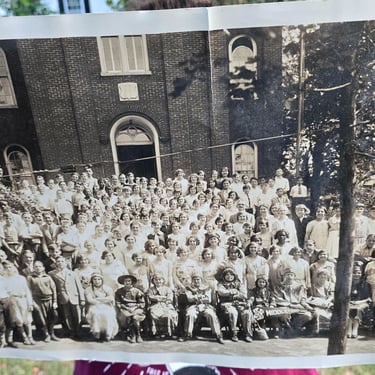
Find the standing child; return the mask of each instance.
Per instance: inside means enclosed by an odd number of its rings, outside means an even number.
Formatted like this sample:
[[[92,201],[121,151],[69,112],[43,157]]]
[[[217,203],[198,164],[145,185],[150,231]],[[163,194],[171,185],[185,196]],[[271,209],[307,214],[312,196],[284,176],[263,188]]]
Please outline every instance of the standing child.
[[[34,305],[34,316],[39,323],[44,334],[44,342],[59,341],[54,332],[54,326],[57,320],[57,296],[55,283],[50,276],[46,274],[44,264],[39,261],[34,261],[34,272],[26,278],[33,297]]]

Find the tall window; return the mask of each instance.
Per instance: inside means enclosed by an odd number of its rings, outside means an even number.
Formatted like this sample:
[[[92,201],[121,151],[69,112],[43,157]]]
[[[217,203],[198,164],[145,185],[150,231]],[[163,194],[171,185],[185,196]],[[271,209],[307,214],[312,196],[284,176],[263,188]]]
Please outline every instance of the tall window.
[[[257,76],[257,47],[255,41],[249,36],[240,35],[231,40],[228,47],[229,59],[230,84],[231,98],[237,100],[242,100],[249,97],[254,88],[254,81]]]
[[[0,108],[16,108],[17,104],[15,95],[11,78],[6,58],[4,51],[0,48]]]
[[[134,36],[114,36],[98,37],[98,44],[102,75],[127,75],[150,74],[146,39],[146,35],[138,35]]]
[[[7,169],[11,179],[14,182],[18,181],[27,180],[32,184],[34,184],[34,177],[32,172],[33,170],[32,164],[29,153],[27,149],[20,145],[10,145],[5,148],[4,152],[4,156],[6,163]]]
[[[258,172],[257,157],[257,146],[253,143],[241,143],[239,144],[234,144],[232,147],[232,164],[233,162],[232,168],[233,172],[238,173],[242,175],[247,174],[245,175],[253,176],[257,177]]]
[[[257,69],[256,56],[257,58],[257,47],[255,41],[251,37],[247,36],[239,36],[231,40],[229,44],[229,71],[234,75],[240,75],[243,69],[256,73]]]

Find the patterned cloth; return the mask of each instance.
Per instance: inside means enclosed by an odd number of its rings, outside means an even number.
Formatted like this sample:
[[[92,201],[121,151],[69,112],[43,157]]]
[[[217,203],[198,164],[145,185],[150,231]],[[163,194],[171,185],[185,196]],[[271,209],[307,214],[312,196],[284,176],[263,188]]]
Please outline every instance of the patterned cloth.
[[[116,363],[92,361],[76,361],[75,366],[74,375],[89,375],[94,374],[98,375],[102,374],[109,375],[141,375],[145,374],[160,375],[172,375],[173,373],[171,369],[166,365],[147,365],[143,366],[135,364],[123,363]],[[212,366],[208,367],[198,367],[192,366],[184,368],[177,370],[182,375],[198,374],[236,375],[318,375],[317,370],[313,369],[247,369],[223,367],[216,367]]]

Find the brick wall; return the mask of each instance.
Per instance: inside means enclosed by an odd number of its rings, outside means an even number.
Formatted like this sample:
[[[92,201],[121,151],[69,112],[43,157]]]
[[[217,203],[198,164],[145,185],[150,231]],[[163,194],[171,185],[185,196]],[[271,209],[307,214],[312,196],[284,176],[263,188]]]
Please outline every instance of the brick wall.
[[[258,175],[273,175],[274,169],[279,165],[279,158],[274,156],[280,153],[279,141],[260,141],[261,138],[280,135],[282,131],[282,94],[280,89],[281,85],[281,28],[265,28],[260,29],[238,29],[225,32],[222,30],[211,32],[211,42],[213,54],[213,61],[217,61],[213,75],[213,79],[216,95],[214,103],[216,123],[216,132],[218,140],[232,143],[241,140],[257,140],[258,154]],[[257,45],[257,82],[256,91],[259,99],[237,100],[228,99],[228,66],[229,58],[228,45],[231,39],[239,35],[247,35],[253,38]],[[231,151],[229,146],[220,151],[223,156],[221,160],[229,160],[231,166]]]
[[[30,107],[28,93],[25,84],[20,61],[17,49],[16,41],[0,41],[0,48],[2,48],[5,54],[14,89],[17,102],[17,108],[0,108],[0,164],[4,169],[4,174],[7,174],[3,152],[6,147],[11,144],[17,144],[23,146],[29,151],[33,164],[34,169],[39,169],[43,168],[42,158],[41,158],[37,136],[35,130],[32,112]]]
[[[211,32],[209,38],[207,32],[175,33],[147,36],[148,51],[151,75],[102,76],[96,38],[77,38],[30,40],[21,40],[17,43],[38,138],[45,167],[49,169],[72,164],[94,163],[95,174],[101,176],[113,173],[113,158],[109,134],[114,123],[126,115],[138,115],[147,119],[155,128],[159,136],[162,172],[163,177],[172,176],[175,169],[184,168],[187,174],[202,168],[207,172],[225,165],[231,166],[231,146],[225,145],[242,137],[256,138],[280,133],[281,123],[281,106],[280,93],[269,90],[276,85],[280,88],[281,74],[281,34],[279,29],[273,29],[273,37],[261,30],[255,30],[254,37],[258,42],[260,75],[266,77],[266,73],[272,71],[272,81],[265,80],[260,101],[248,103],[231,103],[227,101],[228,83],[224,80],[228,70],[228,37],[223,31]],[[119,101],[118,83],[134,82],[138,83],[139,101]],[[275,152],[265,155],[263,151],[269,150],[269,146],[262,143],[258,145],[261,164],[273,167]],[[187,87],[177,95],[173,96],[176,79],[188,81]],[[211,75],[209,68],[209,46],[213,63]]]

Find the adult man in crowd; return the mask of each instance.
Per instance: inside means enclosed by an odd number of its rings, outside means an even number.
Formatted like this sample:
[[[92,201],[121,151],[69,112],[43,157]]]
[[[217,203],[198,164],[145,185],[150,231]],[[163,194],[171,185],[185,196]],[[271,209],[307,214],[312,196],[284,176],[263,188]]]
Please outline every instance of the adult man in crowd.
[[[299,247],[303,248],[306,231],[306,227],[309,222],[314,219],[310,215],[309,217],[310,211],[305,204],[298,204],[295,208],[295,215],[293,215],[293,219],[295,226],[297,234],[298,242]]]
[[[68,269],[66,260],[63,256],[59,256],[56,260],[56,269],[49,272],[56,285],[57,295],[57,300],[59,307],[59,312],[63,321],[64,328],[68,330],[69,334],[74,338],[79,339],[80,335],[81,308],[85,305],[84,291],[83,290],[81,284],[74,271]]]
[[[216,337],[218,343],[224,344],[223,337],[222,338],[220,323],[215,311],[213,304],[213,299],[214,291],[208,286],[203,284],[202,279],[203,279],[202,275],[196,273],[192,275],[191,283],[186,292],[187,303],[188,305],[186,312],[185,325],[185,332],[186,338],[192,338],[195,322],[201,317],[205,317],[213,333]]]

